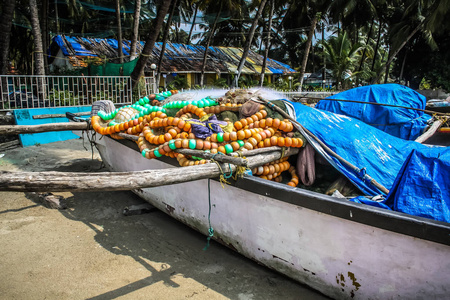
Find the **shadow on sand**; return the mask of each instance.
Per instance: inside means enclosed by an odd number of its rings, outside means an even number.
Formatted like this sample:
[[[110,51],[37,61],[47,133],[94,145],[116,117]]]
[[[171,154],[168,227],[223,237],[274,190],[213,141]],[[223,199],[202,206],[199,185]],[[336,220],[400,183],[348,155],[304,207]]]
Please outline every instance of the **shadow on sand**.
[[[127,216],[122,215],[123,209],[128,206],[142,204],[143,200],[130,191],[120,192],[91,192],[75,193],[64,200],[68,208],[59,212],[72,221],[82,222],[95,232],[95,240],[100,246],[114,254],[128,256],[149,271],[149,276],[121,287],[93,297],[89,299],[114,299],[162,281],[167,287],[176,288],[180,286],[171,279],[176,274],[192,279],[212,290],[230,299],[329,299],[282,275],[265,268],[221,245],[212,241],[209,248],[205,251],[206,237],[158,210],[148,214]],[[75,159],[69,163],[52,169],[53,171],[92,172],[106,171],[101,165],[101,161],[88,159]],[[26,196],[37,203],[36,196],[30,193]],[[207,209],[207,203],[205,198],[205,209]]]

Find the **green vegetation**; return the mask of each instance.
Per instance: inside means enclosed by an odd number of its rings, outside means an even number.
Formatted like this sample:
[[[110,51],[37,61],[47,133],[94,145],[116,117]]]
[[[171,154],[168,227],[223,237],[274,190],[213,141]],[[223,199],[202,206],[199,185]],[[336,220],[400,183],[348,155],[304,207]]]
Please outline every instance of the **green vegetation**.
[[[305,72],[313,73],[325,66],[332,71],[335,83],[340,82],[343,88],[348,88],[356,84],[364,84],[390,82],[402,82],[416,89],[424,79],[422,87],[450,89],[450,40],[449,36],[450,24],[447,19],[450,12],[450,1],[428,0],[339,0],[283,1],[268,0],[262,11],[250,48],[264,55],[266,42],[270,38],[268,57],[284,62],[301,72],[303,59],[308,53]],[[260,1],[225,0],[180,0],[174,10],[171,23],[161,29],[161,33],[168,32],[166,41],[202,45],[245,47],[249,37],[248,32],[259,9]],[[58,1],[53,5],[44,6],[49,1],[37,0],[39,18],[42,22],[43,46],[48,47],[52,33],[83,36],[116,38],[118,34],[113,1]],[[1,74],[5,73],[10,61],[21,74],[32,74],[35,63],[35,49],[29,1],[13,0],[0,9],[3,19],[11,23],[10,32],[0,32],[1,53]],[[144,37],[151,33],[152,23],[156,18],[159,1],[146,1],[141,6],[139,36]],[[122,37],[131,40],[133,33],[133,15],[136,1],[121,1]],[[301,83],[295,79],[290,83],[283,79],[270,84],[262,84],[282,89],[298,88]],[[241,87],[260,85],[258,81],[241,75],[237,84]],[[188,86],[181,76],[170,83],[167,88],[183,88]],[[215,86],[226,87],[233,78],[214,81]],[[71,75],[69,70],[55,70],[54,74]],[[88,65],[98,65],[98,59],[86,59]],[[267,28],[269,17],[272,21],[272,28]],[[160,34],[156,41],[161,41],[164,34]],[[9,49],[4,43],[9,40]],[[16,4],[10,11],[11,3]]]

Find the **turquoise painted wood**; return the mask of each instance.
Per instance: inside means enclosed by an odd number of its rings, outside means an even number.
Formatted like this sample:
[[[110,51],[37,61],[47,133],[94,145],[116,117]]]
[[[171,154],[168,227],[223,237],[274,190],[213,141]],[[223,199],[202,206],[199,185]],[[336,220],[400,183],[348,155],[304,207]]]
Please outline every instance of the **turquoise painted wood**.
[[[21,109],[14,110],[14,117],[17,125],[36,125],[53,123],[70,122],[66,117],[60,118],[33,119],[33,116],[47,114],[64,114],[67,112],[75,113],[91,111],[91,106],[79,106],[77,107],[69,107],[47,108]],[[50,132],[30,134],[21,134],[18,136],[23,147],[32,146],[38,144],[43,144],[79,138],[78,136],[69,131],[60,131],[56,132]],[[87,115],[82,117],[88,117]]]

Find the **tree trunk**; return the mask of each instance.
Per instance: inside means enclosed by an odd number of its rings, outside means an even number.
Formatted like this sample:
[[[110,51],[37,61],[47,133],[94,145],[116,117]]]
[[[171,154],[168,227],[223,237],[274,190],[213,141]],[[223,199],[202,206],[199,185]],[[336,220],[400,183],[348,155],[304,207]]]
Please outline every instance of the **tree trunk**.
[[[361,71],[365,58],[366,53],[367,49],[367,45],[369,44],[370,38],[372,31],[372,30],[374,23],[374,19],[372,19],[372,20],[368,34],[366,41],[366,46],[364,48],[363,53],[361,58],[360,63],[358,70],[359,71]]]
[[[387,63],[382,68],[378,74],[374,82],[378,82],[378,81],[382,75],[382,74],[391,63],[400,51],[407,43],[419,30],[424,24],[426,19],[428,18],[426,18],[421,21],[421,22],[405,39],[395,51],[394,50],[391,56],[390,54]],[[388,73],[388,71],[385,72]]]
[[[211,163],[202,165],[179,168],[172,168],[156,170],[129,172],[109,172],[87,173],[65,172],[8,172],[6,171],[0,172],[0,191],[46,191],[60,192],[65,191],[111,191],[128,190],[161,186],[209,178],[215,178],[221,175],[223,170],[225,172],[236,171],[236,165],[224,164],[221,170],[217,164]],[[248,165],[250,169],[263,165],[281,158],[283,155],[282,151],[275,151],[260,155],[256,155],[248,158]],[[293,155],[299,152],[298,148],[288,148],[284,154],[286,156]]]
[[[58,12],[58,6],[57,1],[59,0],[54,0],[55,10],[55,27],[56,25],[55,30],[57,35],[59,35],[60,31],[59,21]]]
[[[434,1],[429,9],[426,15],[413,31],[408,35],[395,51],[394,50],[391,56],[391,50],[386,64],[380,71],[375,81],[376,82],[379,80],[385,68],[389,66],[393,60],[414,35],[424,26],[426,22],[428,22],[431,17],[441,3],[441,2],[442,1]],[[442,3],[446,2],[444,1],[442,2]]]
[[[267,33],[267,37],[262,67],[260,77],[260,85],[262,88],[264,81],[265,74],[265,70],[266,68],[268,55],[270,47],[271,32],[273,15],[274,9],[274,0],[270,0],[270,5],[271,5],[270,9],[268,26]]]
[[[404,69],[405,65],[408,52],[408,48],[405,49],[405,53],[404,55],[402,64],[400,74],[399,76],[400,80],[403,78]]]
[[[191,39],[192,35],[196,20],[198,9],[198,4],[196,4],[195,7],[194,15],[193,20],[192,26],[191,26],[188,37],[187,41],[187,45],[190,45],[191,43]]]
[[[0,24],[0,75],[4,75],[8,72],[9,58],[10,36],[11,34],[12,20],[16,2],[15,0],[8,1],[4,1],[2,9],[2,12]]]
[[[49,3],[49,0],[43,0],[42,3],[42,39],[44,54],[44,63],[45,73],[47,74],[49,73],[48,62],[47,50],[48,50],[50,42],[49,40],[50,38],[48,24]]]
[[[157,13],[157,15],[153,23],[152,30],[149,31],[144,48],[134,69],[131,75],[133,89],[136,88],[140,78],[144,73],[144,69],[148,61],[148,59],[154,47],[156,40],[164,21],[164,18],[168,11],[172,0],[168,0],[166,1],[162,1]]]
[[[36,75],[45,75],[45,71],[43,55],[43,50],[41,30],[40,27],[38,10],[36,0],[30,0],[30,8],[31,16],[32,30],[34,38],[34,47],[35,69]]]
[[[54,131],[81,130],[85,130],[90,128],[86,122],[65,122],[61,123],[52,123],[36,125],[0,125],[0,135],[8,135],[27,134],[47,132]]]
[[[204,75],[206,67],[206,62],[210,44],[212,37],[214,34],[218,19],[222,10],[222,1],[218,12],[214,21],[212,29],[209,33],[209,34],[205,48],[202,64],[201,74],[200,81],[200,86],[203,87],[204,83]]]
[[[312,38],[316,28],[319,17],[320,16],[316,13],[311,23],[310,30],[309,28],[308,36],[305,48],[305,53],[302,62],[302,64],[299,76],[299,80],[300,84],[299,86],[299,90],[302,91],[303,81],[304,76],[308,59],[309,53],[312,43]]]
[[[120,0],[115,0],[116,19],[117,21],[117,28],[118,48],[118,53],[119,63],[122,64],[123,64],[124,60],[123,59],[123,53],[122,32],[121,23],[120,4]]]
[[[374,69],[376,61],[376,57],[378,53],[378,50],[381,38],[382,25],[380,21],[379,27],[377,40],[374,51],[374,55],[372,64],[371,69],[372,73],[374,70]]]
[[[45,76],[45,68],[43,51],[42,38],[41,30],[39,20],[39,15],[36,0],[30,0],[29,5],[30,3],[30,8],[32,28],[34,45],[35,72],[36,75]],[[37,95],[39,100],[45,101],[46,96],[44,82],[44,78],[40,76],[37,80]]]
[[[136,57],[137,46],[138,40],[139,25],[140,17],[141,4],[141,0],[135,0],[135,7],[133,25],[133,29],[131,42],[130,51],[130,60],[134,60]]]
[[[256,16],[255,16],[251,27],[248,35],[246,39],[244,47],[243,52],[238,68],[238,72],[236,82],[238,82],[242,69],[244,65],[250,49],[253,38],[257,25],[258,22],[261,16],[265,6],[267,0],[262,0],[258,9]]]
[[[156,85],[159,86],[161,73],[162,61],[163,59],[166,46],[166,43],[169,33],[174,12],[179,0],[175,0],[175,2],[173,2],[172,8],[169,15],[164,31],[161,49],[159,58],[158,62],[157,71]]]
[[[390,64],[388,61],[385,66],[385,74],[384,83],[388,83],[387,82],[389,75],[390,68]],[[391,51],[392,48],[389,48],[388,55],[388,57],[390,57]]]

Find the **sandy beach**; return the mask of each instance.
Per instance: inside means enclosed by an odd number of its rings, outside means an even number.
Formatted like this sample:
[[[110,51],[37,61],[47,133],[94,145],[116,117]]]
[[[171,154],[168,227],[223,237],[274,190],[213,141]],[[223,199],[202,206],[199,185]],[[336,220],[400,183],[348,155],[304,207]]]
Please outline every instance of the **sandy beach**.
[[[118,192],[53,193],[65,197],[67,209],[59,210],[46,208],[35,193],[0,192],[0,299],[209,299],[329,299],[320,294],[256,263],[215,242],[205,251],[206,237],[159,211],[141,215],[123,216],[123,208],[144,202],[130,191]],[[101,159],[96,151],[92,154],[90,145],[85,141],[79,139],[10,150],[0,153],[0,171],[71,171],[75,172],[106,171],[102,166]]]

